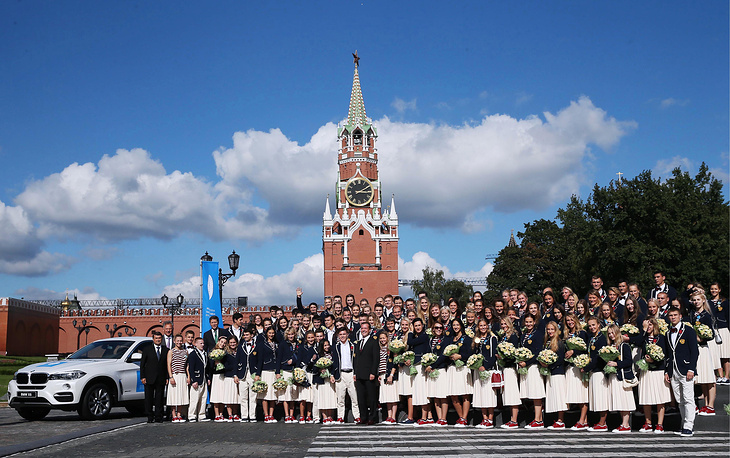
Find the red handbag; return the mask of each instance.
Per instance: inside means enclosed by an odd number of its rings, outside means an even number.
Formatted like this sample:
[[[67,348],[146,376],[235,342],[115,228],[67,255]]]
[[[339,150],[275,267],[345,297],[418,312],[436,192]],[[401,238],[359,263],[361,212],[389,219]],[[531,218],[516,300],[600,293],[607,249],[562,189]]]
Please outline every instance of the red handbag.
[[[492,372],[491,380],[491,384],[493,389],[501,389],[504,385],[503,375],[501,371],[496,370]]]

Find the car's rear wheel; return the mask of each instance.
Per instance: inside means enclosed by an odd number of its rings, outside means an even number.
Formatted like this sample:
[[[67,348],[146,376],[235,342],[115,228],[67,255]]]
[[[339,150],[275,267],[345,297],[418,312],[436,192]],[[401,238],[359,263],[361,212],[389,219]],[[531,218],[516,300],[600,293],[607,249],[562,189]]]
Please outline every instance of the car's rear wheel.
[[[83,395],[79,411],[80,415],[85,419],[90,420],[96,420],[103,419],[108,417],[112,407],[112,395],[108,386],[102,383],[97,383],[88,388]]]
[[[23,418],[30,421],[35,421],[40,420],[47,416],[51,409],[43,407],[21,407],[16,409],[19,415]]]

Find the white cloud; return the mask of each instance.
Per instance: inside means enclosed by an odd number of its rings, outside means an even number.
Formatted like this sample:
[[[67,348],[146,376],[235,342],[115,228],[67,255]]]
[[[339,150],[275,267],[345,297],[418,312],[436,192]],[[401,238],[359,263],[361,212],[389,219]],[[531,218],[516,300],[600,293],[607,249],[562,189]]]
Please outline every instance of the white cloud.
[[[669,159],[664,159],[658,160],[656,164],[653,168],[653,173],[657,176],[665,179],[670,178],[673,170],[678,167],[685,171],[689,171],[693,169],[693,162],[688,158],[679,156],[675,156]]]
[[[27,287],[29,288],[19,289],[14,292],[14,297],[23,297],[32,300],[57,299],[64,299],[67,294],[69,298],[73,298],[75,294],[79,300],[106,300],[107,298],[100,295],[93,287],[87,287],[82,290],[77,289],[72,289],[62,292],[52,290],[47,288]]]
[[[533,95],[525,92],[519,92],[516,97],[515,105],[521,105],[530,101],[533,97]]]
[[[671,98],[667,98],[660,101],[660,108],[665,109],[676,105],[677,106],[685,106],[689,104],[689,100],[687,99],[680,100],[673,98],[669,97]]]
[[[0,273],[12,275],[25,276],[32,277],[58,273],[66,270],[78,260],[70,256],[60,253],[52,253],[45,251],[40,251],[35,255],[25,259],[10,261],[4,259],[0,259]]]
[[[321,303],[324,294],[323,277],[323,254],[315,254],[294,265],[291,271],[282,274],[266,277],[256,273],[243,273],[228,280],[224,287],[224,297],[232,297],[247,296],[249,304],[256,305],[294,305],[297,287],[301,287],[304,293],[304,302],[316,301]],[[185,296],[196,297],[200,296],[200,276],[198,275],[179,283],[165,287],[164,292],[169,295],[181,293]]]
[[[415,98],[409,101],[406,101],[400,98],[396,97],[394,101],[390,104],[399,114],[403,114],[409,110],[413,111],[417,111],[417,99]]]
[[[112,156],[104,155],[97,165],[90,163],[81,164],[73,163],[60,172],[30,183],[16,200],[39,226],[39,233],[42,237],[72,235],[81,233],[92,234],[101,240],[135,239],[145,236],[168,239],[185,232],[202,233],[212,239],[232,238],[241,239],[265,239],[272,235],[284,232],[284,228],[268,225],[266,210],[250,204],[250,193],[240,193],[234,202],[189,172],[174,171],[168,174],[159,162],[151,158],[148,152],[141,149],[126,150],[120,149]]]

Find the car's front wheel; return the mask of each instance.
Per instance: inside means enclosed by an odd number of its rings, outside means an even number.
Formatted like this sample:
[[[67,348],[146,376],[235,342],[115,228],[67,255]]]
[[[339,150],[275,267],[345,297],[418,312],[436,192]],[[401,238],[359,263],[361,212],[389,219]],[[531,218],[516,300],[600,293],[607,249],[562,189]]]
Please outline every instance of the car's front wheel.
[[[27,420],[32,421],[40,420],[47,416],[51,409],[42,407],[21,407],[17,409],[18,414],[23,418]]]
[[[95,420],[104,419],[108,417],[112,407],[112,396],[108,386],[102,383],[97,383],[88,388],[83,395],[79,411],[80,415],[85,419],[90,420]]]

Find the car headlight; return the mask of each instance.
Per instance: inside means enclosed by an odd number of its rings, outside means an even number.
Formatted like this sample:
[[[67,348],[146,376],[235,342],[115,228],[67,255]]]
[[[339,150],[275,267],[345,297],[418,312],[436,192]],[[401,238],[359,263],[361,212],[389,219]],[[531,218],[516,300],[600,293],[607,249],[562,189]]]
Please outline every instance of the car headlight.
[[[15,381],[17,380],[17,376],[18,372],[15,372],[13,375],[12,380]]]
[[[83,371],[77,370],[73,370],[75,371],[62,372],[49,375],[48,380],[75,380],[81,378],[87,374]]]

